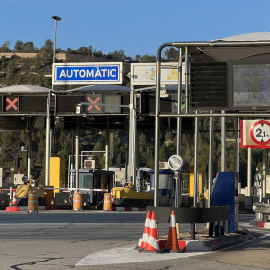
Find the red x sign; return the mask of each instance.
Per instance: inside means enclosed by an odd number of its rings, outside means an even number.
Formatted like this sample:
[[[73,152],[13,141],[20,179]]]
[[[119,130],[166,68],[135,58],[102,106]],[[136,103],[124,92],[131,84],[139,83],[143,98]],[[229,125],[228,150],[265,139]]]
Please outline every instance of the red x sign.
[[[8,105],[6,108],[6,112],[7,111],[11,108],[13,108],[16,112],[18,109],[19,108],[15,105],[18,101],[18,98],[16,98],[12,100],[10,98],[6,98],[6,103],[7,101]]]
[[[100,97],[97,97],[93,102],[92,99],[89,97],[87,97],[87,99],[90,103],[94,104],[98,102],[100,99]],[[94,107],[94,108],[99,111],[102,109],[97,105],[91,105],[86,109],[89,111]]]

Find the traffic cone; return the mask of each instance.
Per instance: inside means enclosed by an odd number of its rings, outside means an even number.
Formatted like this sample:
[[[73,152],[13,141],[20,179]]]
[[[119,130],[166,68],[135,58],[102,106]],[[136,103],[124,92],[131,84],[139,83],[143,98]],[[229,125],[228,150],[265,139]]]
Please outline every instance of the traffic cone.
[[[154,211],[153,212],[151,217],[150,228],[149,235],[147,241],[147,242],[144,249],[146,251],[160,251],[157,236],[156,219],[156,215]]]
[[[151,216],[151,212],[152,211],[148,210],[146,216],[145,224],[144,229],[143,235],[140,239],[138,243],[138,247],[141,248],[145,248],[149,234],[150,228]]]
[[[17,206],[17,201],[15,192],[13,192],[12,202],[11,205],[13,206]]]
[[[179,249],[178,241],[177,236],[176,226],[175,211],[172,211],[171,217],[170,220],[170,226],[168,234],[168,238],[166,242],[165,249],[165,250],[178,251]]]
[[[12,201],[10,206],[8,207],[6,207],[6,212],[15,212],[20,211],[19,205],[18,207],[17,205],[17,201],[16,196],[14,191],[12,198]]]

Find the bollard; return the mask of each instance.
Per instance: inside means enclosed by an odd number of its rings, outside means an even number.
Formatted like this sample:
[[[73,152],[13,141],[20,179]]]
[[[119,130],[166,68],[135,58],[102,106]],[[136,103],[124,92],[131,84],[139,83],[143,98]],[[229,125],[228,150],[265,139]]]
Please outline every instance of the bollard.
[[[111,194],[112,193],[105,193],[104,196],[103,211],[111,211],[112,209]]]
[[[78,211],[82,211],[83,209],[82,197],[82,193],[75,191],[74,193],[73,206],[73,210]]]
[[[29,191],[28,198],[28,214],[37,213],[38,215],[38,195],[36,191]]]
[[[53,191],[54,186],[46,186],[45,185],[44,196],[46,202],[46,206],[51,206],[52,204],[53,199],[54,201],[54,189]]]

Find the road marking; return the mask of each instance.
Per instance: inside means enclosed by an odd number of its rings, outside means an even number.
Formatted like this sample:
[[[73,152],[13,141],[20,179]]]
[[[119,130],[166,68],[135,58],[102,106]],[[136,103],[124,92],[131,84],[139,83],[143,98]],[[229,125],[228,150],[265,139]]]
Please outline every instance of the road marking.
[[[148,253],[140,252],[134,249],[134,245],[130,246],[131,245],[127,246],[109,249],[94,253],[90,254],[78,262],[75,266],[86,266],[84,265],[92,266],[96,265],[117,264],[130,263],[143,262],[160,261],[177,259],[181,258],[185,258],[193,256],[205,254],[210,252],[208,252],[176,253]]]
[[[269,234],[261,235],[263,236],[258,237],[258,239],[262,239],[270,236],[270,232]]]

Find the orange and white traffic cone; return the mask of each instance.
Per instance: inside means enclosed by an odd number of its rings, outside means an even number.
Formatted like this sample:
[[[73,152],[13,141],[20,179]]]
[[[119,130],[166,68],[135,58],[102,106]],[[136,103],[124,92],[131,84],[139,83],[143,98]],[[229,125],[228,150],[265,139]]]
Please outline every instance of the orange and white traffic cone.
[[[157,237],[156,219],[156,215],[154,211],[153,212],[151,218],[150,226],[150,230],[146,245],[144,249],[146,251],[160,251],[159,245]]]
[[[152,211],[148,210],[146,216],[145,224],[144,229],[143,235],[142,238],[139,239],[138,246],[140,248],[145,248],[149,234],[150,228],[151,216],[151,212]]]
[[[165,249],[165,250],[178,251],[179,249],[178,241],[177,236],[176,226],[175,211],[172,211],[170,221],[170,226],[168,234],[168,238],[166,242]]]
[[[13,193],[12,201],[11,205],[13,206],[17,206],[17,199],[14,191]]]
[[[6,212],[13,212],[20,211],[20,207],[18,206],[17,205],[17,200],[15,192],[13,192],[11,204],[9,207],[6,207]]]

